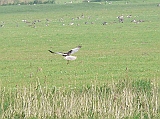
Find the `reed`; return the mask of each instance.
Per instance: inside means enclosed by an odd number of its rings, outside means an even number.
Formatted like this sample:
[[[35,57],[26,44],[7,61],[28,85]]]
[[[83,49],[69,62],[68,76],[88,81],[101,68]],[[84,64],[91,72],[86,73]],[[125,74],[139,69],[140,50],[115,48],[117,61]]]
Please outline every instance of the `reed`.
[[[58,87],[48,88],[47,85],[44,87],[42,87],[38,79],[35,86],[31,85],[22,87],[16,87],[12,89],[6,90],[5,87],[1,89],[1,119],[8,118],[66,118],[106,118],[110,119],[129,118],[146,118],[151,119],[156,118],[159,112],[158,109],[159,108],[158,103],[158,85],[155,80],[154,82],[148,81],[143,81],[145,84],[141,85],[137,86],[137,82],[141,82],[141,80],[133,81],[129,81],[129,82],[125,80],[120,82],[114,82],[101,85],[96,85],[96,83],[92,83],[91,85],[87,86],[84,85],[81,89],[72,88],[68,89],[65,87]],[[145,90],[145,85],[146,84],[151,86],[148,90]]]

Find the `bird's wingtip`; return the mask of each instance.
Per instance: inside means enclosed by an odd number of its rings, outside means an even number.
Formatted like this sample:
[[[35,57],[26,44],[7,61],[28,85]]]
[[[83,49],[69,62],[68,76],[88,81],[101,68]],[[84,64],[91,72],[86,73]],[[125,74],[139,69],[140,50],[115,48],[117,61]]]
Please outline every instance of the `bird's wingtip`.
[[[53,51],[49,50],[48,49],[49,52],[54,53]]]

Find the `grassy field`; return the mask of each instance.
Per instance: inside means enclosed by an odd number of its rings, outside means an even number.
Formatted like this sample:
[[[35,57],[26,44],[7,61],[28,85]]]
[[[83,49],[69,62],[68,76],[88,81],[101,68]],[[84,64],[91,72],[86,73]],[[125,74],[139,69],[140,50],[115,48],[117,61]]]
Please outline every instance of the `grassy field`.
[[[63,85],[67,85],[76,81],[79,85],[80,82],[85,83],[90,83],[91,80],[97,79],[104,82],[107,80],[113,79],[118,80],[126,78],[126,74],[131,79],[152,79],[160,77],[159,68],[159,49],[160,45],[159,40],[159,15],[158,17],[159,8],[154,4],[131,4],[127,5],[120,2],[120,4],[107,5],[93,4],[86,4],[54,5],[21,6],[5,6],[1,7],[1,12],[0,16],[3,27],[1,27],[1,51],[0,49],[1,57],[1,81],[4,86],[14,86],[18,84],[26,84],[35,82],[39,77],[42,82],[45,80],[49,85]],[[82,45],[82,49],[76,54],[78,59],[67,65],[63,58],[59,56],[50,54],[47,50],[50,49],[54,51],[66,51],[78,45]],[[118,16],[122,14],[124,15],[124,23],[118,23],[117,15]],[[131,22],[133,19],[138,20],[144,20],[145,22],[136,24]],[[32,22],[35,20],[41,20],[41,22],[37,22],[33,27]],[[83,14],[85,18],[76,19]],[[25,23],[21,20],[26,20],[32,23]],[[131,14],[132,18],[126,18],[126,16]],[[101,25],[105,21],[109,23],[106,25]],[[73,22],[75,25],[68,25]],[[49,18],[49,22],[45,20]],[[84,23],[88,21],[88,25]]]
[[[102,2],[101,4],[99,3],[57,4],[37,5],[0,6],[0,48],[0,79],[1,97],[12,97],[10,92],[8,95],[3,92],[9,92],[16,89],[20,96],[24,95],[27,91],[19,89],[30,89],[27,94],[40,95],[33,87],[43,86],[41,90],[46,87],[50,89],[57,87],[65,87],[64,90],[72,88],[80,89],[84,92],[84,87],[95,85],[102,86],[105,84],[109,85],[112,93],[108,94],[111,100],[115,97],[112,95],[117,84],[112,82],[120,82],[124,80],[131,83],[137,81],[141,83],[132,83],[137,86],[141,85],[144,89],[150,81],[152,95],[158,96],[158,85],[160,77],[160,48],[160,43],[159,39],[160,35],[160,26],[159,22],[160,18],[159,14],[160,10],[160,7],[157,7],[158,1],[144,1],[136,1],[126,3],[125,1],[113,2],[111,4]],[[51,54],[46,50],[60,51],[64,52],[78,45],[82,45],[80,51],[76,53],[77,59],[68,64],[61,56]],[[157,98],[148,98],[144,90],[140,96],[142,102],[148,100],[147,105],[152,104],[153,100],[156,104],[151,105],[153,108],[157,103]],[[127,88],[127,94],[133,94],[133,100],[140,93],[128,90],[129,84],[123,89]],[[82,97],[86,96],[91,97],[98,93],[94,92],[89,95],[85,93],[74,95],[76,100],[78,96]],[[73,111],[72,114],[66,117],[58,113],[55,118],[65,117],[63,118],[74,118]],[[117,16],[124,15],[124,23],[119,23]],[[57,95],[64,97],[61,101],[65,100],[65,96],[58,91]],[[146,114],[148,118],[152,117],[148,111],[140,115]],[[115,91],[118,96],[123,97],[123,93]],[[53,96],[50,90],[45,92],[49,96]],[[3,103],[1,103],[1,111],[10,104],[5,103],[7,106],[2,107]],[[132,23],[132,19],[137,21],[141,20],[145,22],[140,22]],[[92,87],[88,92],[92,91],[97,88]],[[67,99],[72,99],[72,92]],[[118,101],[114,106],[119,108]],[[4,98],[1,98],[1,102],[8,99]],[[127,18],[128,14],[133,16],[131,18]],[[108,23],[106,25],[102,25],[103,21]],[[20,98],[14,97],[15,101]],[[120,101],[126,100],[122,97]],[[134,118],[134,113],[130,115]],[[118,118],[118,116],[113,116],[113,118]],[[26,94],[26,100],[29,100]],[[100,93],[100,97],[104,97]],[[45,100],[40,100],[37,98],[40,102]],[[99,101],[103,102],[103,98]],[[157,105],[155,109],[151,110],[157,110]],[[104,114],[101,118],[105,118]],[[16,92],[13,91],[14,96]],[[114,84],[111,88],[110,85]],[[24,22],[25,19],[28,22]],[[47,95],[43,97],[47,98]],[[47,106],[50,103],[46,103]],[[96,114],[93,118],[96,118]],[[93,99],[92,101],[97,101]],[[37,113],[39,108],[37,108]],[[41,115],[36,117],[41,117]],[[112,116],[107,117],[111,118]]]

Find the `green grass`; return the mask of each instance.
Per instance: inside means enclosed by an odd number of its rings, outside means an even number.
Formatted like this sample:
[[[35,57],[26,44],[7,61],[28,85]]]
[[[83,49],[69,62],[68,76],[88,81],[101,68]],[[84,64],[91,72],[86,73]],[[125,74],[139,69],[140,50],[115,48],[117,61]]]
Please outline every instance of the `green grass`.
[[[4,27],[0,28],[1,49],[0,50],[1,56],[0,61],[1,69],[1,81],[4,86],[8,87],[18,85],[23,85],[33,83],[37,81],[37,78],[40,78],[40,81],[45,82],[52,86],[53,85],[57,86],[73,84],[75,81],[79,84],[88,83],[92,80],[96,79],[103,83],[108,80],[114,79],[117,80],[126,78],[126,72],[130,79],[152,79],[160,77],[159,68],[159,46],[160,48],[159,35],[160,31],[159,26],[159,15],[158,17],[159,8],[153,4],[149,5],[148,3],[126,5],[119,2],[123,5],[116,4],[110,5],[89,3],[62,5],[47,5],[25,6],[1,6],[0,9],[1,13],[0,15],[1,21],[5,22]],[[78,59],[72,62],[68,65],[61,56],[52,55],[46,50],[50,49],[56,51],[66,51],[78,45],[82,45],[82,49],[77,53]],[[31,22],[38,19],[42,21],[35,24],[36,28],[32,28],[22,21],[24,19]],[[117,16],[123,14],[125,18],[123,23],[118,23]],[[134,19],[138,20],[142,19],[146,22],[136,24],[129,22]],[[79,20],[75,18],[84,14],[85,17]],[[125,17],[131,13],[132,17],[131,19]],[[109,22],[106,26],[101,24],[105,21]],[[46,18],[50,20],[47,27],[46,24]],[[75,26],[67,25],[71,22],[74,22]],[[89,24],[85,25],[86,20]],[[62,17],[63,21],[59,21]],[[90,24],[90,22],[94,22],[94,24]],[[37,71],[40,67],[41,71]],[[80,24],[79,27],[75,24]],[[71,21],[73,17],[75,20]]]

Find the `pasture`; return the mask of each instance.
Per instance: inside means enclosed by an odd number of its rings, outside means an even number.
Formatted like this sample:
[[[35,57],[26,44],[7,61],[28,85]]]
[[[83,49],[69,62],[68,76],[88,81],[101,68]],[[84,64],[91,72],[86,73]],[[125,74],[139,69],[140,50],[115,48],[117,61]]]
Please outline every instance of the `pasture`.
[[[112,4],[95,2],[93,3],[53,4],[28,5],[0,6],[0,48],[0,72],[1,104],[0,114],[4,117],[11,118],[11,114],[16,118],[21,118],[25,115],[28,118],[48,118],[54,114],[55,118],[88,118],[97,118],[98,115],[102,118],[106,117],[104,113],[108,114],[108,118],[132,117],[137,119],[138,117],[151,118],[156,118],[159,111],[158,100],[160,72],[159,65],[160,67],[160,40],[159,42],[160,32],[159,15],[160,7],[157,7],[158,2],[146,1],[145,2],[139,1],[130,2],[120,1],[113,1]],[[35,109],[31,111],[30,108],[21,110],[21,105],[15,105],[15,102],[23,103],[27,103],[31,98],[33,94],[39,103],[44,102],[45,106],[56,103],[47,100],[50,96],[59,99],[55,107],[59,110],[48,112],[43,111],[52,109],[42,108],[43,105],[36,106],[32,105]],[[65,52],[79,45],[83,47],[74,55],[78,58],[68,64],[62,56],[50,54],[48,50]],[[127,112],[128,108],[124,107],[124,115],[119,114],[121,108],[118,103],[131,98],[135,99],[140,96],[140,102],[146,102],[144,107],[138,107],[141,113],[135,112],[130,112],[138,109],[132,105],[132,101],[128,101],[129,107],[131,111]],[[79,102],[87,102],[79,105],[84,109],[77,112],[78,108],[73,106],[75,110],[70,109],[70,115],[67,109],[67,99],[74,102],[80,98]],[[112,109],[106,109],[106,113],[102,111],[105,104],[107,105],[114,103]],[[124,22],[120,24],[117,18],[120,14],[124,16]],[[92,107],[88,107],[87,101],[93,101]],[[120,97],[119,101],[114,101],[115,95]],[[100,105],[99,108],[96,102],[103,102],[104,105]],[[112,93],[105,94],[108,87]],[[103,94],[107,95],[108,99],[103,98]],[[61,107],[61,101],[66,103]],[[100,89],[104,89],[106,91],[99,92]],[[57,95],[53,90],[58,90]],[[13,107],[18,110],[13,112]],[[109,99],[113,101],[106,103]],[[136,90],[140,89],[141,94]],[[131,18],[126,17],[131,14]],[[30,113],[35,111],[35,115]],[[136,19],[136,22],[130,22]],[[104,21],[108,23],[103,25]],[[122,94],[125,92],[126,97]],[[20,99],[27,100],[24,102]],[[133,101],[135,106],[137,103]],[[45,112],[40,114],[37,112]]]

